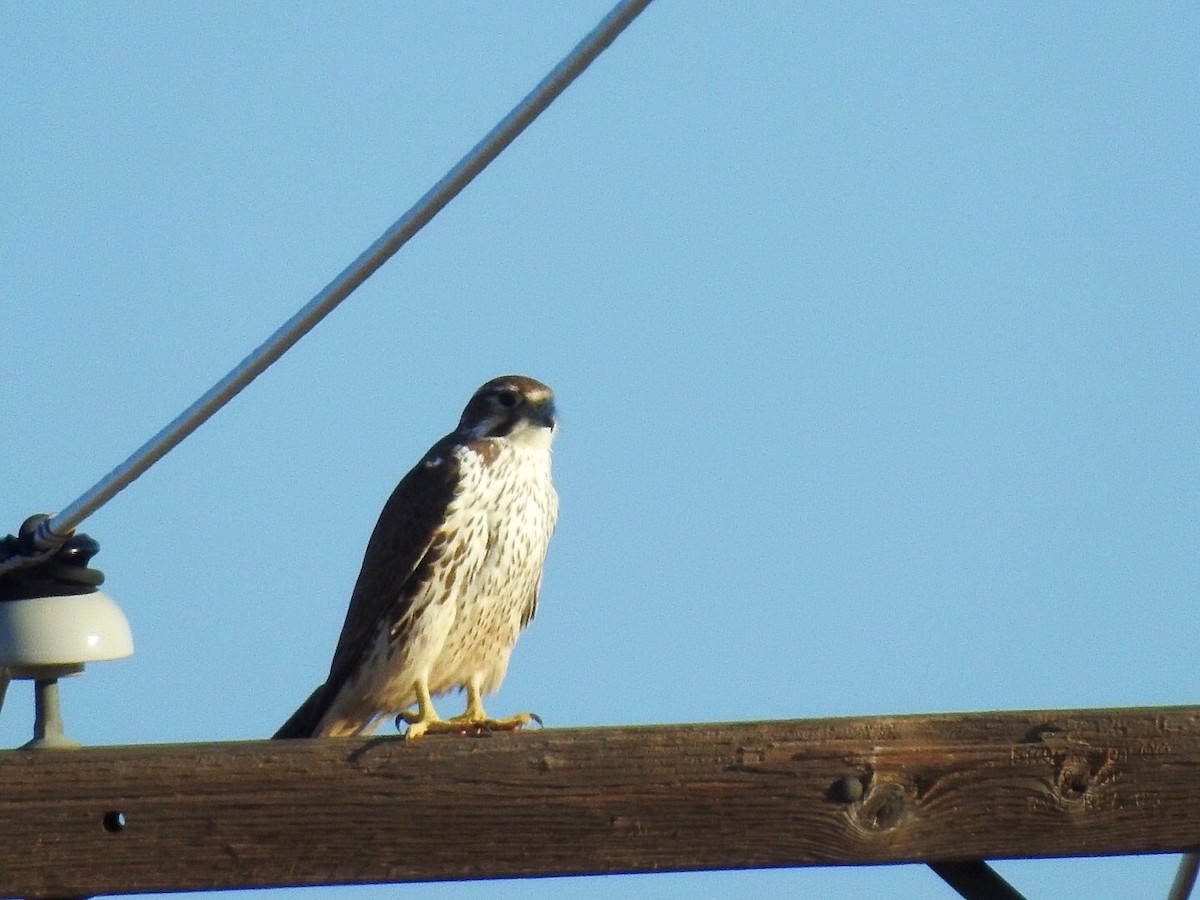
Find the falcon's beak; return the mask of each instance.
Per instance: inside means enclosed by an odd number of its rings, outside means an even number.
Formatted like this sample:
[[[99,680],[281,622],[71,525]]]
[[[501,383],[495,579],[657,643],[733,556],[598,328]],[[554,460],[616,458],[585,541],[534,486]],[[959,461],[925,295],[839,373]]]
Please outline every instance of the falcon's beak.
[[[552,399],[541,405],[537,406],[531,413],[529,417],[531,421],[544,427],[553,429],[557,421],[556,407]]]

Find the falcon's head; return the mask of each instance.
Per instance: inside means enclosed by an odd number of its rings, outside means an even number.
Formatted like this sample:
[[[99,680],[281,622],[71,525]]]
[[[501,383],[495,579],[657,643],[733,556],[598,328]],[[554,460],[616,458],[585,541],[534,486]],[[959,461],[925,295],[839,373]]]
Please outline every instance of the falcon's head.
[[[465,408],[457,429],[458,433],[470,439],[497,437],[507,437],[515,441],[543,443],[548,446],[556,426],[556,413],[552,390],[543,383],[527,377],[511,375],[492,379],[477,390]]]

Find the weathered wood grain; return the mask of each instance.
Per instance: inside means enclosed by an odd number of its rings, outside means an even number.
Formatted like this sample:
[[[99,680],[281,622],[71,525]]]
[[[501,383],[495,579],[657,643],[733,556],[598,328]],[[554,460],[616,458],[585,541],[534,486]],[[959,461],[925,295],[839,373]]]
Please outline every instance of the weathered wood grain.
[[[477,737],[229,743],[0,752],[0,896],[40,897],[218,888],[570,874],[1173,852],[1200,846],[1200,707],[992,713],[544,731]]]

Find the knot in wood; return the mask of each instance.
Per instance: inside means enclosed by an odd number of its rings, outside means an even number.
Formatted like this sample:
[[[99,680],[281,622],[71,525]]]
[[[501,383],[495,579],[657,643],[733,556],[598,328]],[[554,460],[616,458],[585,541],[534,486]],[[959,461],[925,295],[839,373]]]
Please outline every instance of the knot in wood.
[[[1065,804],[1076,804],[1085,800],[1089,792],[1114,780],[1118,776],[1119,751],[1097,748],[1080,748],[1057,754],[1054,787],[1058,799]]]
[[[911,817],[911,802],[914,792],[910,785],[900,782],[881,782],[873,778],[862,800],[850,808],[852,819],[857,827],[864,832],[877,833],[890,831],[902,825]]]
[[[557,755],[547,753],[541,755],[535,760],[534,767],[538,772],[546,772],[557,769],[563,768],[565,764],[563,760]]]

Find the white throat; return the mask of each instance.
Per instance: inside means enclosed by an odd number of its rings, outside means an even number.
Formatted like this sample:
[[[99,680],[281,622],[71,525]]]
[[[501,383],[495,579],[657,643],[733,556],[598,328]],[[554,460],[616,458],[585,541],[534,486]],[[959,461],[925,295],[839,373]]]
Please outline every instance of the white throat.
[[[514,446],[522,450],[537,451],[549,451],[557,428],[549,428],[527,422],[520,422],[509,434],[507,438]]]

